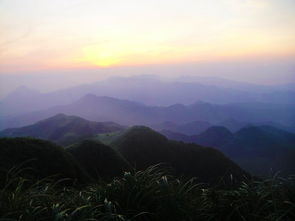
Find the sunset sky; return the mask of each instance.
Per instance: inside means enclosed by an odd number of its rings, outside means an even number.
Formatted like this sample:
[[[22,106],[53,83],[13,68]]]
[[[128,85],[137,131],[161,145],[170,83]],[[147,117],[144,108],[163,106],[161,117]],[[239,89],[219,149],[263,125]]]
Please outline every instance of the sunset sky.
[[[18,73],[34,71],[95,68],[108,68],[112,67],[168,64],[179,64],[203,62],[224,62],[239,60],[261,60],[270,59],[290,62],[295,56],[295,0],[165,0],[4,0],[0,0],[0,73]]]

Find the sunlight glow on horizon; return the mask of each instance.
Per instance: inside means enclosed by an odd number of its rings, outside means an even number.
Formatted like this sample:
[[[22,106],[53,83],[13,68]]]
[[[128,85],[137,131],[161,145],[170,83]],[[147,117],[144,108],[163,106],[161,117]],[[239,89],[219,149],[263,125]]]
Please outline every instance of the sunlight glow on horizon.
[[[169,64],[205,61],[220,61],[228,59],[236,59],[273,56],[288,57],[295,55],[295,2],[291,0],[210,0],[206,1],[194,0],[175,1],[161,0],[140,1],[130,0],[122,1],[66,0],[62,1],[30,0],[19,1],[15,0],[2,0],[0,4],[0,72],[9,72],[59,68],[67,68],[128,66],[150,64]]]

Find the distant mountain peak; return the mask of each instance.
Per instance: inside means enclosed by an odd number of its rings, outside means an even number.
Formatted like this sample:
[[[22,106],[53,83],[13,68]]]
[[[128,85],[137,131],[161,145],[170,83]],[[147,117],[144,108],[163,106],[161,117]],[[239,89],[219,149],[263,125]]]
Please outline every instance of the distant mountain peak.
[[[153,130],[148,127],[144,126],[133,126],[124,132],[119,139],[116,140],[114,144],[115,146],[124,142],[127,146],[129,142],[136,143],[142,143],[144,140],[145,144],[145,145],[149,145],[153,146],[155,144],[159,144],[167,141],[167,138],[163,135]]]
[[[203,106],[210,107],[214,106],[214,104],[199,100],[200,101],[195,102],[188,106],[193,107]]]
[[[63,113],[59,113],[55,115],[45,119],[37,122],[36,124],[45,123],[49,122],[58,121],[60,122],[70,118],[74,119],[78,119],[85,120],[81,118],[76,116],[70,116]]]
[[[230,134],[232,134],[231,131],[226,128],[227,127],[221,126],[211,126],[213,127],[209,127],[205,132],[207,133],[211,132],[215,131],[213,132],[220,132],[218,133],[223,132]]]
[[[123,101],[135,103],[137,102],[134,102],[127,100],[120,99],[112,97],[106,96],[99,96],[89,93],[80,98],[80,101],[92,101],[90,102],[95,101]]]
[[[120,131],[126,128],[116,123],[110,122],[99,122],[89,121],[80,117],[74,116],[70,116],[60,113],[31,125],[24,127],[7,129],[3,131],[0,131],[0,137],[8,136],[9,137],[17,137],[28,136],[32,137],[45,139],[53,141],[62,144],[70,144],[79,140],[86,137],[91,137],[101,133],[106,133]]]
[[[186,108],[186,106],[182,104],[177,103],[177,104],[170,105],[168,108],[179,109],[181,110]]]
[[[18,87],[17,88],[7,95],[4,99],[13,99],[17,97],[26,97],[26,98],[28,97],[33,98],[30,96],[40,95],[41,93],[39,91],[29,88],[26,86],[23,85]]]
[[[147,134],[147,133],[151,134],[155,134],[161,136],[163,135],[161,135],[148,127],[140,125],[135,125],[137,126],[134,126],[128,129],[127,132],[128,133],[132,133],[136,132],[138,134]]]
[[[61,118],[69,116],[63,113],[59,113],[55,115],[51,118]]]
[[[97,97],[99,96],[97,96],[93,94],[88,93],[88,94],[85,95],[81,97],[78,101],[93,101],[99,98]]]
[[[18,86],[15,90],[33,90],[28,87],[24,85],[20,85],[22,86]]]
[[[90,94],[87,94],[81,97],[76,103],[88,104],[92,104],[97,102],[100,101],[113,101],[117,99],[105,96],[99,96],[92,94],[88,93]]]

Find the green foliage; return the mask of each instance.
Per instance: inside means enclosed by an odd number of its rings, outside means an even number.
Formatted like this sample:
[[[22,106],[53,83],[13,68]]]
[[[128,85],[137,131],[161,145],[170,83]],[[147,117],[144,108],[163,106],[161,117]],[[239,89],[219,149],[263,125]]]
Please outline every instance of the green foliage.
[[[100,183],[87,186],[82,189],[72,186],[62,187],[58,182],[48,179],[44,179],[32,184],[24,178],[18,176],[18,170],[11,170],[6,183],[0,190],[0,220],[60,220],[64,221],[83,220],[116,220],[120,221],[135,220],[151,220],[160,221],[165,220],[174,221],[185,220],[190,221],[201,220],[231,220],[235,221],[246,220],[256,221],[265,220],[295,220],[295,177],[284,179],[276,177],[268,180],[245,183],[234,189],[204,188],[201,184],[196,184],[194,180],[184,181],[176,179],[157,166],[153,166],[143,171],[133,172],[125,172],[121,178],[116,178],[110,184]]]
[[[83,182],[87,180],[87,176],[83,173],[81,168],[79,165],[70,154],[66,152],[63,148],[48,141],[31,138],[0,138],[0,181],[1,181],[6,172],[17,165],[25,164],[22,166],[28,169],[22,171],[22,176],[32,179],[38,179],[50,176],[55,176],[61,178],[69,178]]]
[[[26,136],[45,139],[48,140],[53,141],[59,144],[65,145],[69,145],[82,140],[96,135],[101,133],[105,133],[119,131],[124,129],[124,127],[115,123],[111,122],[95,122],[89,121],[79,117],[73,116],[68,116],[64,114],[58,114],[54,116],[25,127],[8,129],[0,131],[0,137],[26,137]]]
[[[118,150],[136,169],[145,169],[152,165],[163,163],[170,167],[176,175],[191,177],[196,177],[203,182],[216,183],[222,178],[225,183],[239,182],[249,176],[247,173],[216,149],[204,147],[198,145],[168,140],[162,135],[146,127],[140,126],[136,126],[129,129],[110,144],[111,146]]]
[[[281,175],[287,176],[295,173],[295,166],[294,162],[295,150],[294,146],[295,142],[295,134],[269,126],[250,126],[241,129],[232,135],[225,127],[211,127],[199,135],[193,136],[191,137],[193,142],[206,146],[214,147],[220,150],[235,162],[239,164],[244,169],[254,175],[259,176],[268,176],[271,171],[275,172],[280,171]]]
[[[119,131],[110,133],[97,134],[96,136],[92,137],[93,140],[98,141],[106,145],[109,145],[117,139],[124,134],[125,130],[121,130],[123,131]]]
[[[85,140],[81,142],[70,146],[66,149],[79,163],[91,177],[97,180],[98,179],[108,180],[113,178],[122,174],[123,170],[128,170],[130,167],[129,163],[118,153],[110,147],[98,142],[91,140]]]

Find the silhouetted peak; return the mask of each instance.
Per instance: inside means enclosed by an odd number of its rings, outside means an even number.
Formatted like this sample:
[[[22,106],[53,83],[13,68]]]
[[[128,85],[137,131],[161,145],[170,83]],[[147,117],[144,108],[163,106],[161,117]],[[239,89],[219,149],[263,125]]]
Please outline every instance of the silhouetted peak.
[[[105,145],[97,141],[92,140],[88,139],[84,139],[86,140],[83,140],[69,147],[70,148],[79,150],[77,149],[83,149],[83,151],[87,151],[91,149],[100,149],[101,147],[105,147]]]
[[[36,92],[36,93],[39,91],[30,88],[26,86],[22,85],[18,87],[13,91],[18,92]]]
[[[98,122],[89,121],[83,118],[76,116],[71,115],[67,115],[63,113],[60,113],[53,116],[40,121],[30,126],[32,126],[37,125],[45,127],[49,127],[49,125],[56,127],[60,126],[65,127],[70,124],[75,122],[77,124],[75,125],[89,124],[91,123],[102,124]]]
[[[142,134],[149,133],[156,134],[160,135],[160,134],[153,130],[148,127],[139,125],[135,125],[137,126],[132,126],[132,127],[128,129],[126,133],[133,133]]]
[[[280,132],[278,131],[283,132],[288,132],[281,129],[268,125],[262,125],[260,126],[255,126],[262,130],[267,131],[271,131],[271,132],[275,131]]]
[[[81,97],[80,101],[92,101],[98,99],[98,96],[97,96],[93,94],[88,94],[84,95],[83,97]]]
[[[229,118],[224,121],[222,122],[227,123],[238,123],[240,122],[233,118]]]
[[[98,101],[119,101],[122,99],[119,99],[107,96],[99,96],[92,94],[87,94],[80,99],[82,100],[88,100],[93,101],[91,100]]]
[[[235,133],[240,135],[242,134],[257,133],[262,133],[263,131],[262,129],[257,126],[247,126],[249,127],[245,127],[241,129],[237,132]]]
[[[87,94],[81,98],[80,99],[77,103],[81,105],[89,105],[101,103],[105,104],[118,105],[126,104],[129,105],[138,105],[142,106],[142,104],[135,102],[131,102],[133,101],[119,99],[111,97],[105,96],[98,96],[91,94]]]
[[[233,135],[226,127],[220,126],[212,126],[202,133],[203,134],[212,134],[227,135],[231,135],[229,136]]]
[[[38,95],[41,93],[37,91],[29,88],[25,86],[20,86],[18,87],[6,96],[5,99],[13,99],[17,97],[17,98],[22,97],[33,96]]]
[[[64,119],[69,119],[70,117],[73,118],[78,118],[80,117],[73,116],[69,116],[63,113],[59,113],[55,115],[46,119],[42,120],[36,123],[44,122],[57,121],[61,122],[60,121],[66,120]]]
[[[193,122],[189,122],[184,125],[188,125],[186,126],[190,125],[206,125],[207,126],[212,125],[207,121],[191,121]]]
[[[51,118],[66,118],[67,116],[67,115],[63,113],[60,113],[55,115]]]
[[[173,127],[177,125],[177,124],[171,121],[164,121],[162,124],[162,126],[169,127]]]
[[[265,135],[267,134],[271,136],[282,135],[288,136],[289,135],[293,136],[294,134],[288,132],[284,130],[279,129],[271,126],[265,125],[261,125],[263,126],[251,126],[243,128],[236,133],[236,135],[242,136],[249,135]]]
[[[181,110],[185,108],[186,108],[186,106],[182,104],[175,104],[168,107],[168,108],[172,109],[176,109]]]
[[[202,101],[198,101],[190,105],[189,106],[193,108],[196,107],[210,107],[215,106],[213,104],[206,102]]]
[[[153,143],[162,142],[167,140],[166,137],[157,132],[153,130],[148,127],[144,126],[134,126],[130,128],[120,137],[124,139],[124,140],[137,141],[148,143]]]
[[[190,137],[184,134],[180,133],[165,129],[164,129],[159,132],[167,138],[171,140],[184,141],[189,142],[191,141]]]
[[[103,97],[101,96],[97,96],[93,94],[86,94],[86,95],[80,98],[76,103],[76,104],[83,105],[94,105],[98,103],[105,102],[109,102],[107,103],[114,102],[116,99],[108,97],[103,96]]]

